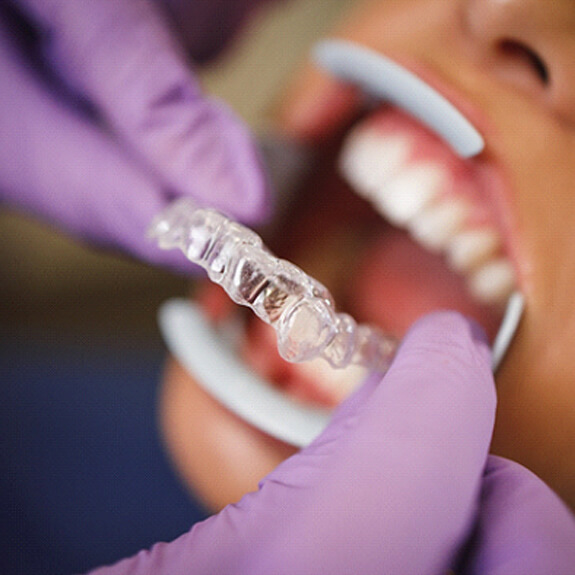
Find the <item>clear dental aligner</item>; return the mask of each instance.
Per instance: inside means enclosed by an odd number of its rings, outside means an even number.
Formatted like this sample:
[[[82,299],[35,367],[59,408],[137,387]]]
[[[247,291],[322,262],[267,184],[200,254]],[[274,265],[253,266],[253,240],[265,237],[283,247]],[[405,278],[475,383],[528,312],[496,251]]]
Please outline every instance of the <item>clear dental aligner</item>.
[[[201,208],[188,198],[176,201],[155,218],[149,233],[163,249],[180,248],[189,260],[205,269],[210,279],[223,287],[233,301],[250,308],[276,331],[279,354],[289,362],[300,362],[322,357],[334,368],[343,368],[352,364],[383,372],[387,370],[397,347],[396,341],[372,326],[358,325],[352,317],[343,313],[336,313],[333,298],[324,286],[290,262],[277,258],[264,245],[260,237],[253,231],[212,209]]]

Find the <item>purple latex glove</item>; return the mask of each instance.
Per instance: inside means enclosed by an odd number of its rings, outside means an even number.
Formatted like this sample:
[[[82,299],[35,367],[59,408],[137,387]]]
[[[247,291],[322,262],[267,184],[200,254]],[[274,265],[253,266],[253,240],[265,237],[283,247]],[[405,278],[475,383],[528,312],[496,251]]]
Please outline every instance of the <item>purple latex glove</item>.
[[[29,211],[85,239],[120,247],[146,260],[188,268],[191,264],[175,253],[161,251],[146,239],[146,229],[154,215],[172,198],[186,194],[219,208],[244,221],[253,223],[264,216],[269,206],[258,154],[244,125],[222,104],[204,97],[157,5],[147,0],[15,0],[0,7],[0,134],[0,197],[10,205]]]
[[[516,463],[499,457],[489,456],[482,484],[479,515],[474,534],[469,543],[468,554],[462,563],[461,572],[467,575],[548,575],[575,574],[575,518],[555,493],[530,471]]]
[[[461,567],[462,550],[467,549],[465,567],[457,573],[567,573],[566,567],[575,565],[575,523],[571,515],[542,483],[520,467],[493,459],[482,482],[493,425],[496,401],[489,352],[479,329],[455,313],[442,313],[420,320],[406,337],[391,368],[382,381],[373,377],[337,410],[332,423],[314,443],[286,461],[260,483],[260,489],[203,522],[172,543],[158,545],[112,567],[96,571],[97,575],[215,573],[219,574],[328,573],[332,575],[356,573],[443,574],[451,567]],[[475,546],[465,547],[472,532]],[[516,486],[527,487],[518,495]]]

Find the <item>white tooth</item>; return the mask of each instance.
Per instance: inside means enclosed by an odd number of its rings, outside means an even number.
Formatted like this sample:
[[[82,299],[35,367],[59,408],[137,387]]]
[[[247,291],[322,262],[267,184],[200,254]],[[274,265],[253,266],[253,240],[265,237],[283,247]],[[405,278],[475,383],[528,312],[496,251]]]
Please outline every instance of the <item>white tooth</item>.
[[[352,134],[347,140],[340,158],[340,169],[345,178],[356,188],[359,193],[368,197],[372,195],[373,191],[385,183],[406,161],[410,151],[410,144],[406,138],[398,136],[383,136],[372,130],[368,131],[363,130]]]
[[[496,230],[490,227],[485,227],[461,232],[451,239],[447,248],[447,260],[450,267],[456,271],[461,272],[466,272],[477,267],[495,254],[500,247],[501,243],[500,237]]]
[[[342,369],[336,369],[331,367],[322,357],[314,360],[297,364],[298,373],[302,376],[312,379],[318,386],[329,391],[333,397],[342,400],[346,397],[365,380],[368,374],[367,368],[355,365],[349,365]]]
[[[513,291],[515,284],[515,276],[513,268],[510,262],[504,257],[488,262],[473,273],[469,280],[469,287],[472,294],[480,301],[484,303],[493,304],[505,303],[507,299]]]
[[[403,170],[386,184],[380,188],[374,197],[374,202],[384,216],[393,223],[400,225],[405,225],[411,220],[435,199],[441,190],[444,180],[444,171],[435,166],[420,164]]]
[[[434,205],[432,205],[419,214],[409,223],[408,228],[412,236],[424,246],[431,251],[439,251],[446,247],[453,236],[459,232],[463,226],[471,211],[471,205],[466,201],[462,199],[453,199]]]

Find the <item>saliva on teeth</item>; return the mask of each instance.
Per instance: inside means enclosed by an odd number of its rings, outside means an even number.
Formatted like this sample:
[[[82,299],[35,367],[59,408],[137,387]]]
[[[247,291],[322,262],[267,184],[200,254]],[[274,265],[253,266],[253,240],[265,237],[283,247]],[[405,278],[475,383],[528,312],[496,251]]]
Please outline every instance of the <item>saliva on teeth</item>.
[[[359,324],[348,314],[336,312],[332,296],[324,286],[291,262],[276,257],[266,248],[258,234],[217,211],[200,207],[187,198],[176,201],[155,218],[149,232],[162,249],[180,248],[189,260],[205,269],[211,281],[222,286],[232,300],[253,310],[257,316],[275,329],[280,356],[290,362],[303,362],[321,357],[335,368],[344,368],[350,365],[358,365],[375,371],[386,372],[397,348],[397,341],[371,325]]]

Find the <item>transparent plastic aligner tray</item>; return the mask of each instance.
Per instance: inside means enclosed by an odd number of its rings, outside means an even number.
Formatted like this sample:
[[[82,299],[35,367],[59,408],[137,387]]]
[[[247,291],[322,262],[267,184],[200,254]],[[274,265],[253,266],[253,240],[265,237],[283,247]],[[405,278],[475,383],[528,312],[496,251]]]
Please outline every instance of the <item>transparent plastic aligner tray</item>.
[[[173,203],[155,218],[149,233],[163,249],[180,248],[189,260],[205,269],[210,279],[223,287],[233,301],[250,308],[276,331],[279,354],[289,362],[300,362],[322,357],[334,368],[343,368],[351,364],[360,365],[372,370],[386,371],[396,350],[397,342],[372,326],[358,325],[352,317],[344,313],[336,313],[333,298],[324,286],[290,262],[277,258],[264,245],[260,237],[253,231],[212,209],[202,208],[186,197]]]

